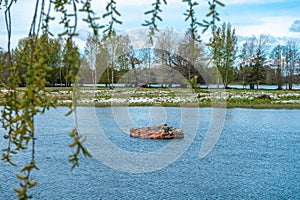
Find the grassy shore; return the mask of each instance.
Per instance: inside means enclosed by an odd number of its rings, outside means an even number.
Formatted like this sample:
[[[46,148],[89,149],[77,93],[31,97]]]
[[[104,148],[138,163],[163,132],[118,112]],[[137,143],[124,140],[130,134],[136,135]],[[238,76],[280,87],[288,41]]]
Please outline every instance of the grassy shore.
[[[266,108],[291,109],[300,109],[300,90],[295,90],[291,91],[285,90],[248,90],[230,89],[226,90],[220,89],[196,89],[196,90],[185,88],[116,88],[112,89],[106,88],[100,88],[94,89],[90,87],[86,87],[84,88],[80,88],[80,94],[77,100],[78,105],[83,106],[95,106],[99,107],[122,106],[147,106],[192,107],[224,107],[233,108],[237,107],[242,108],[255,108],[262,109]],[[48,97],[51,101],[55,101],[60,106],[71,106],[73,99],[72,88],[58,87],[54,88],[47,88],[49,92]],[[0,95],[2,99],[7,91],[2,89]],[[23,89],[19,87],[18,91],[21,97]]]

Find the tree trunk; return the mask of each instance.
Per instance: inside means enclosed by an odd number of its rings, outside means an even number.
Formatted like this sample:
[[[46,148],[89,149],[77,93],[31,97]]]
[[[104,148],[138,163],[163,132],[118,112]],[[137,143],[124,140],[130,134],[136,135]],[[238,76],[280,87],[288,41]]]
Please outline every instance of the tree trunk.
[[[289,82],[288,80],[289,83],[288,84],[289,90],[292,90],[293,84],[293,74],[292,72],[289,78]]]
[[[282,90],[282,85],[280,83],[277,88],[277,90]]]
[[[282,90],[282,82],[281,71],[282,70],[278,69],[277,74],[278,83],[278,87],[277,90]]]
[[[258,90],[259,84],[259,80],[257,80],[256,85],[256,90]]]

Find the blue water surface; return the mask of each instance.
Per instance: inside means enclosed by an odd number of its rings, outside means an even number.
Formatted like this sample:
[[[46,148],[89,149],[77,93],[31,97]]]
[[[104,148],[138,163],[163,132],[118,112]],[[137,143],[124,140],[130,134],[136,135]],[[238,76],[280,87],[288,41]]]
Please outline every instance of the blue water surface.
[[[29,192],[34,195],[34,199],[300,199],[300,110],[265,110],[243,109],[228,109],[225,118],[225,123],[220,137],[216,145],[205,158],[201,159],[198,156],[201,145],[206,135],[211,119],[212,108],[199,108],[199,124],[195,137],[185,152],[174,162],[162,169],[148,173],[135,173],[118,171],[103,164],[95,158],[81,158],[79,168],[71,171],[68,156],[74,151],[67,146],[72,142],[68,135],[71,129],[75,127],[73,116],[65,117],[68,108],[61,107],[49,111],[45,114],[36,118],[36,131],[38,139],[36,143],[36,158],[39,169],[33,174],[39,185]],[[132,138],[120,128],[114,119],[111,108],[96,108],[99,124],[103,128],[108,139],[115,145],[127,151],[142,153],[152,152],[162,148],[171,142],[167,140],[148,140]],[[0,199],[16,199],[13,188],[18,187],[18,182],[14,175],[20,168],[14,168],[0,161]],[[139,126],[148,125],[150,120],[148,113],[150,107],[131,107],[132,118]],[[164,108],[166,113],[166,122],[173,126],[180,126],[180,120],[190,120],[180,118],[181,109],[198,109],[196,108]],[[22,152],[13,158],[20,165],[29,160],[29,155]],[[1,148],[5,148],[5,142],[1,138],[0,143]],[[156,163],[146,163],[150,166]]]

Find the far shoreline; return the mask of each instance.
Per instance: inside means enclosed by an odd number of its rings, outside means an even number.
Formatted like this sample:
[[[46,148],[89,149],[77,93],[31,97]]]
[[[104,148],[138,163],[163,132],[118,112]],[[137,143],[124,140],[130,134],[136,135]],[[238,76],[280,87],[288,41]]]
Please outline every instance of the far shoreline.
[[[260,109],[300,109],[300,90],[296,89],[292,90],[284,90],[262,89],[255,90],[245,89],[220,89],[214,88],[210,89],[174,88],[143,88],[139,87],[131,88],[124,88],[116,87],[113,89],[101,87],[80,87],[80,94],[81,98],[77,101],[77,107],[119,107],[123,106],[128,107],[149,107],[153,106],[172,107],[180,107],[211,108],[224,108],[228,109],[233,108]],[[50,102],[54,102],[57,107],[68,107],[72,106],[73,100],[73,87],[46,87],[47,91],[46,95]],[[8,92],[2,88],[0,94],[2,100]],[[21,99],[24,88],[20,87],[17,90]],[[3,101],[0,101],[0,105],[3,106]]]

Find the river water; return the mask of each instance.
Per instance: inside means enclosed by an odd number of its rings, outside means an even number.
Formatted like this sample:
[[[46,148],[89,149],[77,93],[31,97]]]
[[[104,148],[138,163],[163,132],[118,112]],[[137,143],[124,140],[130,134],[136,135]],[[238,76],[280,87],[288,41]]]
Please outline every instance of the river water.
[[[73,152],[68,146],[71,141],[68,135],[69,131],[74,127],[74,120],[73,116],[63,117],[69,109],[62,107],[50,110],[42,116],[38,116],[36,120],[37,145],[36,158],[39,170],[33,174],[38,183],[37,187],[30,191],[36,199],[300,199],[300,110],[265,110],[243,109],[228,109],[224,115],[225,123],[219,138],[209,154],[203,158],[199,158],[199,151],[212,121],[218,122],[223,120],[213,118],[213,108],[167,108],[133,107],[127,110],[130,117],[124,121],[120,120],[123,116],[115,108],[96,108],[94,112],[99,126],[104,135],[99,135],[92,140],[109,140],[112,147],[99,148],[94,146],[87,146],[94,152],[99,153],[92,158],[81,158],[79,168],[71,171],[67,156]],[[186,134],[185,138],[174,142],[169,140],[150,140],[130,138],[128,134],[129,125],[144,126],[160,122],[167,122],[169,125],[181,127]],[[0,199],[16,199],[12,188],[17,187],[18,183],[14,175],[19,168],[10,167],[6,163],[0,162]],[[144,167],[138,169],[122,156],[118,157],[123,151],[135,155],[144,155],[143,159],[135,160],[134,164]],[[18,163],[22,163],[27,155],[22,152],[13,159]],[[78,117],[82,123],[89,123],[89,116]],[[177,152],[169,149],[184,146],[176,156],[172,157]],[[154,152],[158,152],[156,160],[147,156]],[[5,143],[1,138],[0,145],[4,149]],[[82,112],[92,108],[81,108]],[[172,148],[163,150],[168,145]]]

